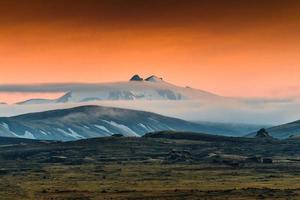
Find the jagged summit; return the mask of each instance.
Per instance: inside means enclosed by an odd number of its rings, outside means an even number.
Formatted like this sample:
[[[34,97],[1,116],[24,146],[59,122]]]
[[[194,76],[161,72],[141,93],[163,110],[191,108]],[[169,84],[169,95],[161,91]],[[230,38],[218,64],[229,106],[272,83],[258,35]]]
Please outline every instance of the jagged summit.
[[[137,74],[136,74],[129,80],[132,81],[142,81],[157,82],[162,82],[163,80],[163,79],[158,77],[154,75],[151,76],[145,79],[144,79]]]
[[[143,77],[142,79],[138,74],[136,74],[129,80],[132,81],[143,81]]]
[[[163,79],[158,77],[154,75],[151,76],[144,80],[151,82],[162,82],[163,80]]]

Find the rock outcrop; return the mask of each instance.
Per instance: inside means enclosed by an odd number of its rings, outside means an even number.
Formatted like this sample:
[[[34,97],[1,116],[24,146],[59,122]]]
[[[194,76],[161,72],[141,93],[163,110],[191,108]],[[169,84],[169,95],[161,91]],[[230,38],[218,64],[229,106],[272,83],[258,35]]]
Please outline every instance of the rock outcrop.
[[[169,154],[167,158],[166,157],[166,162],[171,163],[181,163],[192,162],[193,158],[192,159],[192,154],[188,151],[185,150],[181,151],[172,150]]]
[[[145,79],[145,81],[154,82],[162,82],[163,80],[163,79],[158,77],[154,75],[151,76]]]
[[[257,132],[257,133],[255,137],[258,138],[271,138],[271,137],[267,131],[263,128],[261,129]]]
[[[133,76],[130,80],[131,81],[143,81],[143,78],[142,78],[138,75],[137,74]]]

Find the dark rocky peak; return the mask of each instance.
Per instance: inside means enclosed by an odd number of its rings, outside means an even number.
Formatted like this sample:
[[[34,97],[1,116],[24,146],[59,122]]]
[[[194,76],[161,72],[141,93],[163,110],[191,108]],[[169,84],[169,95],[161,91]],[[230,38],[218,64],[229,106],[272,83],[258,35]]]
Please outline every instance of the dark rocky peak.
[[[163,79],[158,77],[154,75],[151,76],[144,80],[151,82],[162,82],[163,80]]]
[[[265,131],[267,130],[263,128],[261,129],[257,132],[257,133],[255,137],[258,138],[271,138],[271,137],[267,131]]]
[[[131,81],[143,81],[143,77],[142,79],[138,74],[134,75],[130,80]]]

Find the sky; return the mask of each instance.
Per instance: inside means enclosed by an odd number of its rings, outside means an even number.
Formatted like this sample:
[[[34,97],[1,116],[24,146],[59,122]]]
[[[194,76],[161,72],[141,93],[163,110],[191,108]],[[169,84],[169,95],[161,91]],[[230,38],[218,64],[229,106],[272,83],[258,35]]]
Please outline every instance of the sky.
[[[0,85],[13,84],[70,83],[97,83],[127,80],[134,74],[139,74],[145,77],[154,74],[163,78],[169,82],[183,86],[190,86],[225,96],[252,97],[281,97],[299,95],[300,83],[300,1],[295,0],[163,0],[10,0],[0,2]],[[45,93],[41,92],[36,94],[15,92],[0,92],[0,102],[14,102],[32,97],[40,97],[51,98],[61,95],[61,92]]]

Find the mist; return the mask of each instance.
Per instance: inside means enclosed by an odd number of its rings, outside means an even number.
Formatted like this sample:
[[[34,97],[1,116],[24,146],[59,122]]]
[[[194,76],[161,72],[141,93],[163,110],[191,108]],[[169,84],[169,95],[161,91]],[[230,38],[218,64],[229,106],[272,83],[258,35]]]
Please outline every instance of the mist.
[[[85,105],[95,105],[130,109],[147,111],[156,113],[167,116],[179,118],[191,121],[208,121],[212,122],[235,123],[258,124],[263,124],[276,125],[286,123],[300,119],[300,100],[264,101],[230,101],[221,103],[217,102],[208,104],[207,102],[197,100],[193,101],[186,100],[184,101],[99,101],[84,103],[53,104],[33,105],[0,105],[0,116],[3,117],[13,116],[27,113],[44,111],[48,110],[68,108]]]

